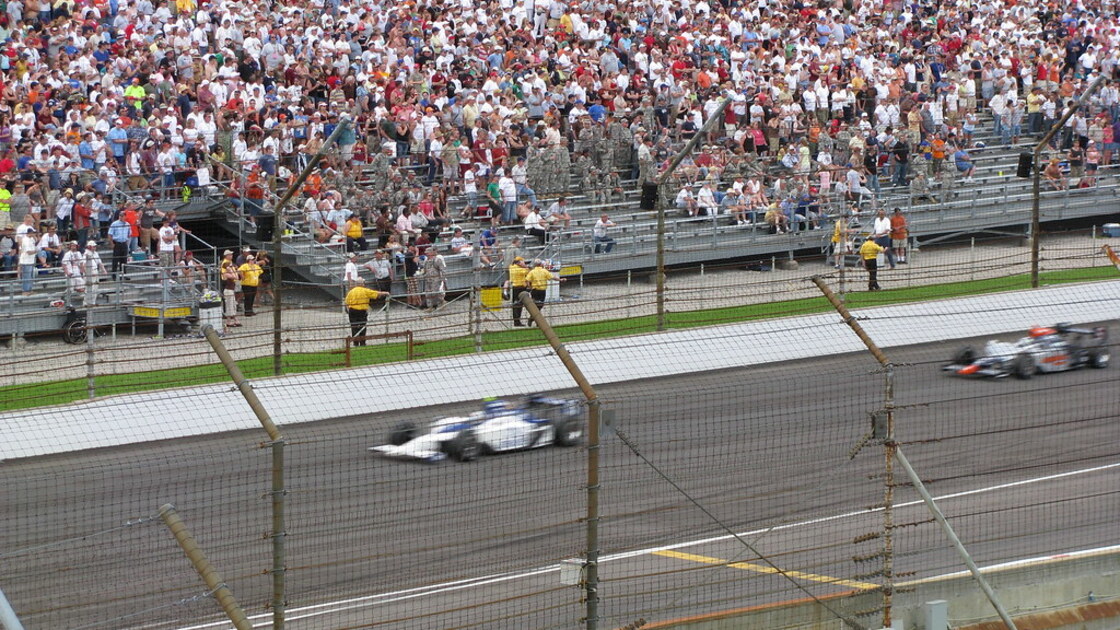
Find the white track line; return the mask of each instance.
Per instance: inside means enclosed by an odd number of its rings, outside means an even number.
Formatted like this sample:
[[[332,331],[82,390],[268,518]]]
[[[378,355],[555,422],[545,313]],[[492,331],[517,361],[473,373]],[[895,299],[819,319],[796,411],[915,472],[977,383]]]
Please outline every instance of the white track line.
[[[536,576],[560,570],[558,564],[522,572],[491,575],[445,583],[341,600],[289,609],[287,619],[293,621],[359,608],[389,603]],[[1120,468],[1120,462],[1011,482],[938,496],[935,500],[942,501]],[[736,536],[747,537],[772,532],[808,526],[880,512],[884,508],[876,507],[740,533]],[[646,555],[659,551],[680,549],[733,539],[733,534],[602,556],[599,563],[604,563]],[[1015,561],[983,568],[988,570],[1116,549],[1116,546],[1031,559]],[[271,613],[250,616],[255,628],[271,628]],[[228,622],[214,622],[181,628],[177,630],[202,630],[228,627]],[[920,499],[894,505],[896,509],[923,504]],[[950,577],[955,574],[940,577]]]

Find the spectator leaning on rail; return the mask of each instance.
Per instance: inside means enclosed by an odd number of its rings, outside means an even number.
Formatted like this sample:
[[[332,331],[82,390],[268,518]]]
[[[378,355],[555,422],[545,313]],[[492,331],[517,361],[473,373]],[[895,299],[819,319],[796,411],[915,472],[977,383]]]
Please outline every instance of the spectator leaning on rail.
[[[886,211],[880,208],[877,212],[874,220],[871,234],[871,238],[885,251],[890,269],[895,269],[896,266],[895,255],[892,249],[891,236],[892,228],[891,219],[886,215]]]

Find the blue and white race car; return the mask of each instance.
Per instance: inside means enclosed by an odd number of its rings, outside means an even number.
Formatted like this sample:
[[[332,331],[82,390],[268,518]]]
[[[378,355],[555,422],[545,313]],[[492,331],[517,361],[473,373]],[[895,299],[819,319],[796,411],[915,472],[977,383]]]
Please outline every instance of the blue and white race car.
[[[390,457],[412,459],[433,463],[449,458],[460,462],[472,461],[481,455],[539,448],[552,445],[571,446],[581,443],[585,430],[583,405],[580,401],[537,396],[516,400],[486,400],[482,409],[464,417],[453,416],[435,419],[429,426],[427,431],[422,433],[414,423],[406,422],[396,426],[388,435],[388,444],[370,447],[370,451]]]

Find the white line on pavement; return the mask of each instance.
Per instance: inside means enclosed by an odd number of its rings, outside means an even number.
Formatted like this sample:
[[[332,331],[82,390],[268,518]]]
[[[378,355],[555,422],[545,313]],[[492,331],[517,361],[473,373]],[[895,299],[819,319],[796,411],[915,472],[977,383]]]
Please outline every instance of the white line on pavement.
[[[536,576],[559,570],[558,564],[546,567],[513,573],[497,574],[445,583],[341,600],[289,609],[287,620],[297,620],[364,607],[400,601]],[[1104,471],[1120,467],[1120,462],[1016,481],[938,496],[935,500],[942,501]],[[879,512],[884,508],[879,507],[866,509],[740,533],[736,536],[744,537],[814,525]],[[606,555],[600,558],[600,564],[645,555],[660,551],[680,549],[733,539],[732,535],[719,536],[658,547]],[[1029,560],[1021,560],[983,568],[984,570],[1034,562],[1061,557],[1098,552],[1103,549],[1093,549]],[[177,629],[182,630],[203,630],[228,626],[227,622],[211,622]],[[266,628],[271,626],[271,614],[251,615],[255,627]],[[920,499],[894,505],[896,509],[923,504]]]

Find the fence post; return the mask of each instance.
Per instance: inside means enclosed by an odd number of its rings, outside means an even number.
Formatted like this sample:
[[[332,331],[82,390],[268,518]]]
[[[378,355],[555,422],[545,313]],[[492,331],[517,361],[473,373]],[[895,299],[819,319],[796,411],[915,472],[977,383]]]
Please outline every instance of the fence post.
[[[894,485],[893,462],[898,461],[934,517],[940,525],[985,595],[1009,630],[1016,630],[1014,623],[973,561],[967,550],[959,539],[894,439],[893,364],[819,276],[813,276],[812,280],[884,369],[886,374],[884,410],[886,414],[886,428],[883,443],[886,454],[886,496],[884,508],[884,577],[887,582],[883,587],[884,596],[883,627],[891,627],[891,597],[893,593],[893,489]]]
[[[237,630],[253,630],[253,626],[236,600],[228,586],[213,567],[177,513],[172,504],[166,504],[160,508],[159,515],[171,532],[189,560],[212,593]]]
[[[597,568],[599,553],[598,528],[599,522],[599,466],[601,402],[595,390],[583,373],[532,299],[530,293],[522,292],[519,298],[530,316],[580,388],[588,403],[588,447],[587,476],[586,555],[583,570],[586,612],[585,622],[587,630],[598,630],[598,572]]]
[[[96,397],[96,382],[94,338],[95,332],[92,321],[95,311],[95,307],[89,307],[86,312],[85,330],[86,334],[87,374],[87,397],[92,400]]]
[[[284,487],[284,438],[255,393],[250,382],[246,379],[213,328],[208,325],[202,328],[203,333],[268,435],[271,441],[264,445],[272,448],[271,492],[272,514],[272,545],[273,565],[271,572],[273,585],[272,606],[273,617],[272,630],[283,630],[285,621],[285,538],[286,534],[284,513],[286,491]]]

